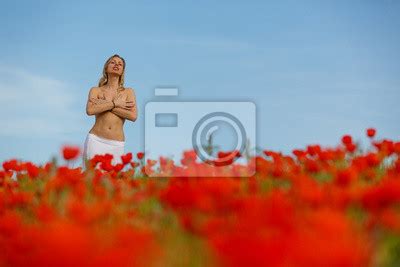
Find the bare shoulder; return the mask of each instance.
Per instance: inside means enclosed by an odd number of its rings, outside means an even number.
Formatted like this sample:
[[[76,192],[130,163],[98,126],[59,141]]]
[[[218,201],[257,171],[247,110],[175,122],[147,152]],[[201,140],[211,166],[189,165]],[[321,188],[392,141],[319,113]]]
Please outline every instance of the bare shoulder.
[[[97,95],[99,91],[99,87],[91,87],[89,91],[89,96],[93,97],[97,96]]]
[[[128,91],[126,91],[129,97],[134,98],[135,98],[135,90],[131,87],[126,87],[126,90]]]
[[[90,90],[92,92],[96,93],[100,91],[101,89],[101,87],[93,86],[95,87],[91,87]]]
[[[136,91],[131,87],[127,87],[125,88],[128,92],[129,91],[133,93]]]

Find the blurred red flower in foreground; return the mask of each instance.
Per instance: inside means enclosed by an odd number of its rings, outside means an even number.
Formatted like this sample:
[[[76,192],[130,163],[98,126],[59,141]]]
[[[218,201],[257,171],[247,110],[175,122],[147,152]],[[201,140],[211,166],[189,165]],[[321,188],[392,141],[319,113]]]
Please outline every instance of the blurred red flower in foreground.
[[[138,152],[137,154],[137,158],[140,159],[142,159],[144,157],[144,153],[142,152]]]
[[[80,147],[76,146],[66,146],[62,148],[62,153],[65,160],[72,160],[78,157],[80,153]]]
[[[19,171],[23,168],[22,167],[18,161],[17,159],[11,159],[11,160],[3,162],[3,164],[2,165],[5,171],[11,171],[9,170]]]
[[[255,156],[257,171],[252,177],[237,178],[246,167],[235,163],[225,169],[233,177],[208,177],[202,174],[210,173],[210,165],[196,162],[196,154],[191,151],[183,151],[182,167],[177,167],[171,159],[160,157],[160,167],[156,167],[157,161],[149,158],[143,162],[144,152],[136,153],[138,162],[132,161],[132,153],[121,156],[122,162],[112,166],[112,154],[94,155],[89,166],[98,168],[86,170],[48,163],[42,166],[14,159],[4,162],[0,171],[0,266],[165,266],[239,266],[299,267],[318,266],[379,267],[400,266],[398,255],[400,240],[400,142],[386,139],[380,140],[372,139],[376,131],[367,132],[373,149],[353,153],[356,147],[350,135],[345,135],[337,147],[331,148],[316,144],[293,150],[291,156],[265,149]],[[189,175],[181,177],[148,178],[146,174],[159,172],[160,170]],[[63,157],[69,161],[79,155],[78,147],[67,147],[63,149]],[[199,177],[190,177],[194,173]]]
[[[123,164],[129,164],[131,162],[132,158],[133,157],[131,152],[130,152],[126,154],[121,156],[121,157]]]
[[[352,143],[352,137],[349,135],[346,135],[342,136],[342,143],[346,145],[348,145]]]
[[[376,133],[376,129],[372,128],[368,128],[367,131],[367,136],[371,138],[373,138],[374,137]]]
[[[30,176],[30,177],[35,178],[37,175],[38,177],[39,172],[39,168],[37,166],[30,162],[27,162],[25,165],[25,167],[27,171]]]

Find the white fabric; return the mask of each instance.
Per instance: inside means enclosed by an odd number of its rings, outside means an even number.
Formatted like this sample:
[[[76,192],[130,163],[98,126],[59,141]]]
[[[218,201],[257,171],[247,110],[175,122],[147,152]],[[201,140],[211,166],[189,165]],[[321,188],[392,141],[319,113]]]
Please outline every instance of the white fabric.
[[[103,138],[88,132],[84,145],[82,167],[85,168],[85,159],[90,159],[97,155],[112,154],[113,156],[112,164],[114,165],[122,162],[121,157],[124,153],[124,149],[125,141],[120,141]]]

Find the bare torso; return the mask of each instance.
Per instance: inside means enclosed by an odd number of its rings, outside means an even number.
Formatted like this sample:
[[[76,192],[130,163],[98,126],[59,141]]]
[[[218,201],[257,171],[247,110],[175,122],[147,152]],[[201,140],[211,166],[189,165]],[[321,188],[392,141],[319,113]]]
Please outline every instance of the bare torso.
[[[106,111],[95,115],[96,119],[94,125],[89,132],[103,138],[120,141],[125,141],[125,138],[123,128],[124,123],[125,119],[118,116],[110,111]],[[110,101],[117,95],[117,92],[110,92],[106,90],[102,87],[96,87],[96,98],[100,99],[101,98],[105,99]],[[121,90],[118,94],[122,94],[124,99],[127,99],[127,90]]]

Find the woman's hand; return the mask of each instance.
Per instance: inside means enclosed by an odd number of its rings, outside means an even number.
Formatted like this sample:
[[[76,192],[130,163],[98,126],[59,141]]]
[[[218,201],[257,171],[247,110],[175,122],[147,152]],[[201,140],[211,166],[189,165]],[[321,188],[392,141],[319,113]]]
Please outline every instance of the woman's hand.
[[[109,102],[109,100],[106,100],[102,98],[90,98],[90,101],[95,104],[100,104]]]
[[[118,94],[113,100],[115,104],[115,107],[119,107],[125,109],[132,109],[130,108],[134,107],[133,101],[127,101],[122,98],[122,94]]]

